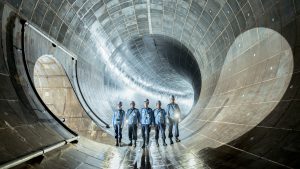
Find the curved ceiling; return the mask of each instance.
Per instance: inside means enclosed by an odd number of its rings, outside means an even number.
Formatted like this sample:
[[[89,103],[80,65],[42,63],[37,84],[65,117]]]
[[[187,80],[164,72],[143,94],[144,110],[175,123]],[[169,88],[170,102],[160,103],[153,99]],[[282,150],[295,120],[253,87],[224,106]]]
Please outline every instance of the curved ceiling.
[[[109,122],[111,117],[110,113],[118,99],[129,102],[126,94],[138,91],[145,91],[137,97],[129,98],[142,101],[146,96],[154,100],[157,92],[161,94],[157,97],[167,104],[170,93],[180,96],[190,96],[192,92],[195,98],[181,99],[185,114],[189,113],[195,99],[197,107],[204,108],[209,102],[214,91],[228,51],[235,38],[244,31],[257,26],[265,26],[275,30],[280,29],[279,23],[287,25],[288,21],[280,23],[278,11],[274,9],[275,1],[218,1],[214,0],[202,1],[191,0],[185,1],[159,0],[155,1],[145,0],[67,0],[63,1],[57,0],[24,2],[21,5],[20,12],[53,38],[62,44],[78,56],[78,76],[79,82],[83,89],[83,94],[92,109]],[[156,48],[165,44],[175,44],[170,42],[174,42],[191,53],[183,61],[173,62],[169,55],[174,55],[173,48],[163,49],[166,47]],[[161,73],[157,73],[161,65],[165,66]],[[260,23],[260,17],[263,13],[265,20]],[[199,116],[199,112],[194,114],[190,117]],[[293,15],[292,11],[283,16]],[[35,11],[31,10],[30,6],[35,6]],[[168,81],[172,81],[174,85],[168,85]],[[162,57],[165,53],[169,56]],[[193,74],[199,74],[201,70],[201,76]],[[289,4],[283,6],[288,8]]]
[[[194,96],[194,89],[195,91],[195,102],[198,98],[200,93],[200,87],[201,77],[199,68],[195,61],[194,56],[183,46],[177,41],[171,38],[165,37],[158,35],[153,35],[151,36],[146,36],[133,39],[126,43],[121,45],[112,55],[109,59],[110,62],[114,63],[115,67],[119,67],[120,71],[126,73],[126,77],[130,79],[132,83],[136,83],[136,85],[140,85],[147,90],[158,94],[171,95],[173,94],[179,97],[189,98]]]
[[[193,92],[193,97],[185,102],[188,113],[191,103],[195,100],[193,109],[180,125],[185,141],[181,144],[190,147],[190,151],[197,153],[208,147],[216,151],[228,148],[261,159],[265,159],[272,164],[287,167],[294,158],[279,156],[283,153],[291,153],[290,146],[298,151],[295,145],[299,134],[296,114],[298,95],[291,93],[297,93],[299,80],[297,78],[298,66],[290,66],[297,53],[294,48],[297,41],[295,35],[297,31],[296,17],[299,11],[299,1],[250,0],[186,0],[71,0],[38,0],[24,1],[8,1],[23,16],[48,35],[77,56],[78,68],[78,79],[85,99],[92,109],[108,123],[111,119],[111,111],[116,101],[124,98],[124,89],[119,86],[126,83],[125,89],[131,88],[130,93],[143,89],[147,92],[136,98],[146,98],[149,94],[162,93],[159,98],[165,98],[165,103],[172,92],[179,96],[189,95]],[[186,60],[174,62],[165,59],[177,54],[172,53],[177,48],[187,50]],[[280,42],[274,50],[269,50],[268,45],[274,38]],[[278,88],[282,91],[270,100],[267,92],[274,91]],[[249,62],[248,58],[252,58],[260,53],[260,60],[256,63]],[[176,82],[172,88],[166,85],[166,81]],[[262,27],[272,29],[271,34],[263,31]],[[233,56],[237,57],[233,62],[227,60]],[[230,77],[232,69],[235,74],[236,78]],[[132,83],[131,75],[138,78]],[[250,34],[241,34],[248,30],[252,30]],[[124,54],[131,59],[118,57]],[[295,56],[290,53],[289,44]],[[160,65],[168,65],[160,70]],[[248,46],[252,41],[254,46]],[[259,44],[257,49],[254,44]],[[286,142],[290,147],[285,147]],[[293,166],[300,163],[294,162]],[[259,149],[254,145],[260,145]],[[239,156],[234,153],[234,157]],[[282,136],[279,140],[278,135]]]

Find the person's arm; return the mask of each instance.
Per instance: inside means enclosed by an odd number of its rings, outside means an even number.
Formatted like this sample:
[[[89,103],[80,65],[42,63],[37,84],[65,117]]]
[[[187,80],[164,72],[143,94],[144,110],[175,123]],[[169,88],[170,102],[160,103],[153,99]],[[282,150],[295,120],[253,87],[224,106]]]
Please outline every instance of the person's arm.
[[[151,120],[152,118],[151,122],[152,120],[152,125],[155,126],[155,121],[154,112],[151,108]]]
[[[130,109],[128,109],[126,113],[124,121],[125,121],[126,125],[128,124],[129,114]]]
[[[156,114],[156,110],[155,108],[152,112],[153,116],[152,115],[153,124],[156,125],[155,116],[156,116],[155,112]]]
[[[123,128],[124,127],[125,117],[125,112],[126,111],[122,110],[123,117],[122,118],[121,127]]]
[[[142,123],[142,119],[143,109],[141,109],[140,112],[140,119],[139,117],[140,125]]]
[[[126,120],[127,119],[129,114],[129,109],[128,109],[125,115]]]
[[[179,118],[178,116],[179,122],[181,118],[181,111],[178,104],[177,103],[177,108],[178,114]]]
[[[168,103],[166,111],[166,113],[167,118],[171,117],[170,116],[170,112],[169,114],[170,109],[170,105]]]
[[[140,113],[138,109],[136,109],[137,113],[136,111],[137,115],[138,125],[140,122]]]
[[[181,114],[181,111],[178,104],[177,105],[178,113]]]

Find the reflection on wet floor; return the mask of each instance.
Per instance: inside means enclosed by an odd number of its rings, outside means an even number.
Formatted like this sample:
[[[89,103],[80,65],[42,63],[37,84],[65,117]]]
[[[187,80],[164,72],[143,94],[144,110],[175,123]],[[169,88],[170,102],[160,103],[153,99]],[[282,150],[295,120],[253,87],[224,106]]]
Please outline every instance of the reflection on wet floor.
[[[149,169],[171,168],[169,169],[178,168],[209,168],[202,163],[195,155],[188,150],[180,143],[175,143],[174,145],[162,146],[157,147],[154,140],[150,140],[150,146],[144,149],[141,148],[142,140],[138,140],[137,147],[130,147],[125,144],[121,147],[116,147],[95,142],[85,138],[80,138],[79,144],[65,146],[65,147],[55,151],[46,154],[43,160],[38,165],[37,163],[23,164],[14,168],[31,168],[44,169],[65,168],[88,169],[92,169],[101,168],[106,169],[110,168],[114,169],[121,168],[119,169],[134,168]]]
[[[172,169],[175,168],[198,168],[196,169],[203,168],[209,168],[198,158],[191,152],[187,149],[180,143],[174,143],[173,145],[169,145],[165,147],[161,146],[157,147],[154,140],[150,140],[150,147],[143,149],[141,147],[142,140],[139,140],[136,148],[132,147],[128,147],[128,150],[126,154],[123,162],[120,168],[136,168],[147,169],[151,168],[155,169],[168,168]]]
[[[153,138],[151,137],[149,146],[144,149],[141,148],[142,144],[142,139],[137,140],[137,147],[130,147],[124,142],[121,147],[117,147],[92,141],[83,137],[81,137],[78,144],[65,146],[63,148],[47,153],[42,161],[38,165],[37,163],[23,164],[15,168],[50,169],[63,168],[90,169],[110,169],[130,169],[134,168],[147,169],[191,169],[224,168],[228,169],[239,168],[251,168],[255,169],[259,166],[265,168],[289,168],[287,167],[267,160],[262,157],[258,157],[249,153],[235,149],[225,144],[221,144],[209,138],[202,136],[201,135],[197,146],[189,146],[188,140],[184,140],[181,142],[170,145],[168,140],[168,146],[161,146],[157,147]]]
[[[141,148],[143,142],[140,136],[137,142],[137,147],[129,147],[124,141],[121,147],[117,147],[100,143],[81,137],[78,144],[65,146],[61,149],[50,152],[45,155],[43,160],[39,164],[35,163],[25,164],[14,168],[25,168],[50,169],[63,168],[90,169],[110,169],[108,168],[117,169],[138,169],[188,169],[227,168],[225,169],[242,168],[251,168],[255,169],[259,166],[265,168],[290,168],[266,159],[262,157],[234,148],[228,145],[202,135],[197,134],[199,139],[197,141],[199,144],[193,146],[189,145],[189,140],[184,139],[179,143],[170,144],[169,140],[166,140],[168,145],[166,146],[162,146],[162,141],[159,140],[161,146],[157,147],[152,132],[149,146],[144,149]],[[183,133],[188,129],[186,128],[181,128]]]

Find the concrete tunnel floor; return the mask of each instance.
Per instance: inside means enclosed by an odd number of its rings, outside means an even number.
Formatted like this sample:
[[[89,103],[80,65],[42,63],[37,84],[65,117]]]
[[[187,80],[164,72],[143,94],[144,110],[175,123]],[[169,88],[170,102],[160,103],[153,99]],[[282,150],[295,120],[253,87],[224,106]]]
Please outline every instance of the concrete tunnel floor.
[[[80,136],[78,144],[67,144],[21,164],[13,168],[198,168],[225,169],[300,168],[300,117],[299,112],[300,98],[299,25],[300,3],[296,0],[202,0],[175,0],[127,0],[1,0],[0,4],[1,20],[0,93],[0,136],[5,139],[0,139],[0,164],[12,161],[28,154],[60,142],[68,143],[68,139]],[[116,104],[120,99],[124,104],[123,109],[127,110],[129,102],[134,99],[137,103],[137,108],[141,108],[145,98],[150,98],[150,107],[154,109],[156,100],[161,99],[165,108],[171,94],[176,95],[177,102],[182,109],[182,118],[179,126],[181,142],[170,145],[168,138],[166,147],[155,147],[153,129],[149,148],[142,149],[140,128],[138,132],[138,143],[136,148],[127,146],[127,126],[123,130],[123,142],[121,147],[114,147],[113,130],[111,123],[112,113],[116,108]],[[111,127],[106,129],[108,123]]]

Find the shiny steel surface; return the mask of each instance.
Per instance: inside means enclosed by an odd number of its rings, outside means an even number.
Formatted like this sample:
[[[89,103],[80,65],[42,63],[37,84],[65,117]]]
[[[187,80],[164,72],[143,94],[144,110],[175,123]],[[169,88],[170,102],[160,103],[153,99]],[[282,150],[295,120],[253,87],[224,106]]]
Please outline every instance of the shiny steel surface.
[[[33,165],[37,168],[123,168],[141,167],[166,168],[299,168],[300,162],[299,88],[300,84],[299,75],[299,23],[300,3],[296,0],[0,0],[1,22],[0,92],[1,136],[9,139],[0,140],[0,162],[11,161],[17,156],[26,154],[50,144],[71,137],[70,133],[54,120],[43,108],[32,91],[27,78],[33,79],[34,67],[38,58],[44,55],[53,55],[64,69],[72,84],[81,88],[80,102],[84,99],[89,106],[83,104],[83,108],[88,115],[91,110],[107,123],[111,121],[113,111],[120,100],[124,102],[124,109],[129,108],[130,100],[135,100],[140,109],[145,98],[150,98],[150,107],[154,108],[156,100],[161,99],[163,107],[168,103],[170,94],[176,95],[178,104],[182,108],[184,116],[180,124],[182,142],[166,147],[155,147],[152,139],[150,148],[142,151],[139,146],[135,149],[126,146],[119,148],[94,143],[90,140],[84,140],[76,147],[63,148],[39,165]],[[25,19],[45,36],[29,26],[24,27],[24,40],[22,36],[22,26],[18,18]],[[25,75],[21,57],[24,52],[30,77]],[[99,125],[100,129],[112,135],[113,128],[107,129]],[[122,134],[127,135],[127,127]],[[123,139],[125,145],[129,140]],[[23,39],[25,46],[20,45]]]

